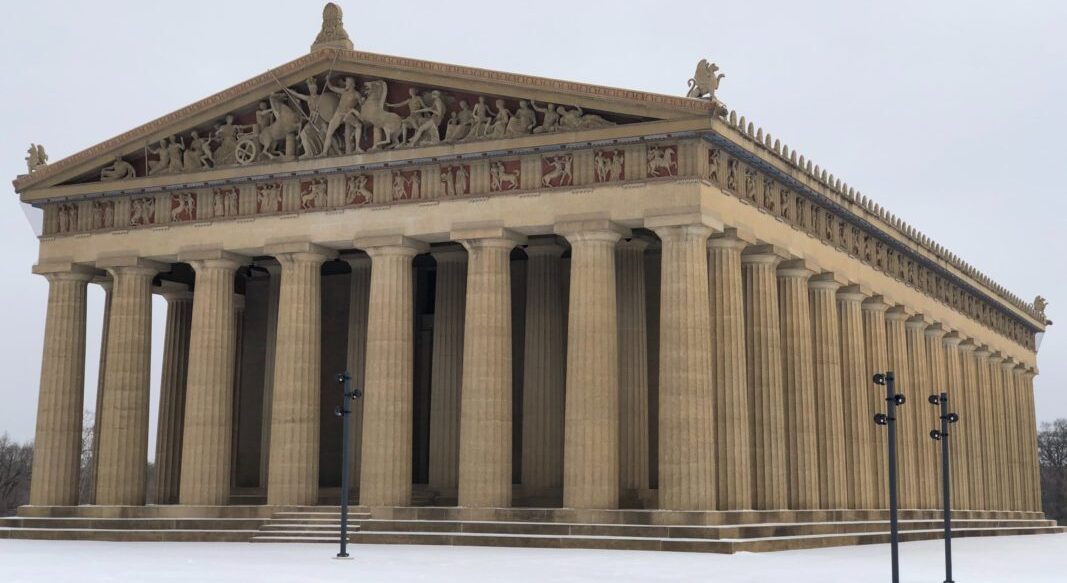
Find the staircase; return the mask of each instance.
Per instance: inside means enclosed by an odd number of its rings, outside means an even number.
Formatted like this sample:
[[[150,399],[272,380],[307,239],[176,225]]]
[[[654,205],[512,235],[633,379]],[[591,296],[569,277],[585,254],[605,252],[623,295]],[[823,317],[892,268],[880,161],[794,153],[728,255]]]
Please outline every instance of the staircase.
[[[298,542],[303,543],[335,543],[339,541],[341,528],[340,517],[340,506],[313,506],[315,507],[291,508],[274,512],[268,520],[262,524],[249,540],[256,543]],[[370,518],[370,513],[350,510],[348,514],[349,524],[349,540],[353,541],[354,534],[358,532],[362,521]]]

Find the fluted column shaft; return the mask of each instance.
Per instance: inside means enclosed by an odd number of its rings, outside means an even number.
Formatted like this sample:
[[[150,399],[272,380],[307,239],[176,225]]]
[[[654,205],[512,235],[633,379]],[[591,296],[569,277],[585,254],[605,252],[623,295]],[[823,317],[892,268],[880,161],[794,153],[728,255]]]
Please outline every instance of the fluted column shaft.
[[[950,429],[950,465],[953,508],[967,509],[971,508],[970,493],[970,468],[967,462],[967,441],[961,423],[956,423]],[[944,336],[944,353],[946,377],[946,390],[949,395],[949,410],[959,414],[965,405],[965,387],[960,346],[962,339],[957,333]]]
[[[896,306],[886,312],[887,347],[888,369],[895,372],[896,386],[897,392],[905,395],[909,402],[923,404],[916,397],[912,390],[914,386],[908,348],[908,335],[906,322],[909,316],[901,306]],[[905,416],[914,416],[915,412],[910,407],[907,411],[900,409],[897,416],[897,436],[898,482],[901,508],[915,508],[917,498],[914,469],[917,465],[914,448],[910,447],[913,437],[910,432],[912,428]],[[885,411],[884,393],[877,391],[880,402],[880,411]]]
[[[809,281],[812,333],[814,393],[818,469],[819,507],[826,509],[840,509],[848,507],[847,469],[845,457],[844,405],[846,397],[842,385],[841,346],[836,296],[841,283],[835,280],[831,274],[820,274]]]
[[[1014,360],[1006,359],[1001,366],[1003,393],[1004,440],[1007,475],[1008,495],[1005,500],[1007,510],[1022,510],[1023,487],[1022,480],[1023,475],[1021,453],[1019,446],[1021,440],[1019,436],[1017,390],[1014,371],[1017,364]]]
[[[980,440],[981,422],[980,402],[978,393],[977,362],[975,355],[976,345],[968,339],[959,345],[959,354],[961,373],[961,384],[960,397],[955,399],[961,419],[956,430],[956,443],[963,467],[962,474],[965,478],[963,485],[967,491],[965,495],[968,504],[963,509],[978,510],[983,508],[982,503],[984,496],[984,472]]]
[[[855,286],[848,286],[837,293],[840,333],[840,348],[841,368],[845,467],[848,474],[846,482],[847,494],[847,509],[871,509],[879,506],[876,493],[873,453],[876,427],[871,422],[868,401],[871,381],[866,362],[863,317],[861,306],[866,296]]]
[[[431,380],[430,421],[429,484],[433,487],[452,490],[458,487],[459,461],[460,415],[467,273],[467,252],[458,245],[431,251],[436,263],[435,299]]]
[[[711,237],[708,242],[708,261],[710,305],[709,310],[712,356],[711,362],[715,417],[713,421],[716,452],[718,506],[719,510],[743,510],[753,508],[752,457],[749,393],[747,383],[743,284],[742,279],[742,252],[746,243],[729,234]]]
[[[995,489],[995,497],[992,502],[994,510],[1007,510],[1009,506],[1008,501],[1011,495],[1008,462],[1005,450],[1005,421],[1003,380],[1001,366],[1004,360],[1002,355],[998,353],[993,353],[988,360],[988,369],[989,389],[988,406],[991,412],[990,439],[990,451],[993,462]]]
[[[417,241],[392,237],[364,243],[356,241],[356,246],[366,251],[371,259],[367,336],[360,488],[360,503],[364,506],[401,506],[410,504],[412,479],[412,445],[414,357],[414,313],[412,259],[426,247]]]
[[[181,476],[182,452],[190,337],[193,308],[193,293],[182,289],[171,289],[163,292],[167,307],[156,441],[155,472],[155,504],[174,504],[178,502]]]
[[[619,491],[619,368],[615,249],[621,232],[608,228],[595,228],[591,230],[567,230],[563,232],[571,246],[571,274],[569,295],[564,447],[564,508],[617,508]]]
[[[906,322],[906,328],[909,372],[906,395],[916,406],[904,411],[899,415],[901,432],[901,446],[904,462],[901,467],[901,508],[915,509],[926,507],[926,482],[935,478],[932,474],[935,468],[926,463],[929,437],[928,411],[924,410],[932,407],[924,401],[930,393],[929,374],[929,362],[927,354],[925,331],[928,325],[922,316],[915,316]]]
[[[371,271],[371,259],[365,255],[348,255],[341,258],[350,266],[349,287],[349,309],[346,366],[351,378],[352,387],[365,389],[366,373],[366,357]],[[361,480],[361,469],[364,399],[353,399],[349,404],[350,413],[349,454],[349,471],[350,483],[359,485]]]
[[[940,428],[940,419],[939,408],[932,406],[927,402],[925,407],[916,408],[920,420],[918,437],[921,470],[922,503],[924,508],[939,508],[941,504],[941,476],[940,447],[928,436],[931,430]],[[921,401],[927,399],[932,395],[950,391],[945,354],[944,339],[946,332],[938,323],[926,328],[926,347],[928,380],[925,387],[920,387],[915,396]]]
[[[896,370],[902,362],[889,360],[888,346],[891,339],[899,345],[903,345],[903,330],[901,325],[898,338],[896,328],[891,328],[886,316],[887,305],[879,295],[867,299],[861,304],[864,323],[866,375],[868,382],[876,372],[893,371],[899,387],[900,379],[907,377]],[[874,467],[870,470],[874,479],[874,508],[888,508],[887,432],[882,428],[876,428],[871,434],[872,438],[868,443],[870,457]],[[883,392],[868,384],[862,398],[866,399],[868,410],[867,419],[872,419],[875,414],[887,410]]]
[[[989,358],[990,352],[984,347],[980,347],[975,351],[976,361],[976,369],[978,408],[981,420],[981,430],[977,432],[975,443],[979,450],[983,473],[981,482],[983,493],[980,509],[987,510],[997,509],[997,504],[999,497],[998,479],[997,475],[1000,470],[997,466],[994,450],[995,443],[994,432],[994,416],[992,403],[993,391],[991,383]]]
[[[111,315],[109,327],[107,368],[105,374],[105,392],[96,503],[100,505],[144,505],[145,491],[149,412],[151,345],[151,283],[159,269],[153,264],[139,261],[131,265],[109,267],[114,282]]]
[[[182,453],[180,500],[184,505],[223,505],[228,502],[232,459],[233,400],[236,358],[236,330],[234,324],[234,276],[240,264],[234,257],[220,255],[216,257],[188,261],[196,273],[193,302]]]
[[[813,358],[808,281],[813,272],[798,261],[788,261],[779,268],[778,274],[786,432],[788,436],[786,453],[789,505],[790,509],[814,509],[819,507],[818,461],[815,410],[815,391],[813,373]]]
[[[648,242],[636,237],[620,243],[616,248],[616,268],[619,391],[619,488],[633,490],[649,489],[649,410],[645,254]]]
[[[99,347],[99,355],[97,379],[97,392],[95,401],[91,452],[90,475],[88,486],[88,491],[84,499],[79,502],[83,504],[95,504],[96,488],[99,463],[99,451],[102,422],[104,386],[104,374],[106,370],[107,344],[112,292],[112,283],[110,279],[95,280],[103,288],[105,295],[102,322],[101,341]]]
[[[1024,458],[1028,479],[1027,478],[1028,488],[1026,496],[1029,511],[1040,512],[1042,507],[1041,496],[1040,466],[1038,460],[1036,416],[1033,385],[1034,373],[1032,369],[1025,369],[1020,379],[1022,386],[1024,399],[1023,404],[1023,422],[1026,428],[1026,433],[1024,447]]]
[[[49,282],[49,288],[34,448],[30,497],[30,505],[78,505],[84,382],[85,341],[87,284],[93,276],[88,270],[69,269],[43,274]]]
[[[708,290],[708,266],[706,244],[711,229],[703,225],[662,226],[654,230],[662,241],[660,285],[659,412],[658,444],[659,482],[659,505],[661,509],[682,510],[702,510],[715,508],[717,501],[715,477],[715,447],[711,422],[714,413],[711,382],[710,333]]]
[[[281,288],[281,266],[275,260],[268,260],[261,265],[269,274],[266,320],[262,402],[262,418],[261,422],[259,483],[262,488],[268,484],[273,403],[274,367],[276,359],[277,337],[279,305]]]
[[[507,507],[511,505],[512,482],[512,344],[510,253],[519,240],[500,233],[495,236],[453,237],[461,242],[468,251],[467,291],[465,314],[462,377],[459,466],[459,505],[470,507]]]
[[[314,505],[318,499],[319,462],[321,336],[321,265],[332,253],[312,246],[304,246],[299,250],[273,251],[273,255],[281,265],[279,305],[277,325],[272,403],[270,455],[267,498],[270,505]]]
[[[778,293],[776,269],[782,257],[756,248],[742,255],[742,265],[745,320],[745,346],[747,357],[746,377],[748,386],[751,434],[753,505],[758,510],[788,509],[788,481],[786,454],[785,398],[783,393],[782,342],[779,320]]]

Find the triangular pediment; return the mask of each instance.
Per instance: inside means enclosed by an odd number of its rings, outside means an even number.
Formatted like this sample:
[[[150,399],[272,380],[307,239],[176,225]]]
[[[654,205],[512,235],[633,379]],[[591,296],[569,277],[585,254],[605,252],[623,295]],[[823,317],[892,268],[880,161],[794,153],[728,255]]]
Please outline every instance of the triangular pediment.
[[[539,135],[572,135],[617,126],[708,116],[715,109],[712,101],[646,93],[333,48],[314,52],[90,148],[15,179],[17,192],[54,186],[98,182],[125,182],[176,174],[189,175],[220,168],[250,166],[278,161],[345,156],[454,144],[485,143],[488,150],[499,146],[496,141]]]

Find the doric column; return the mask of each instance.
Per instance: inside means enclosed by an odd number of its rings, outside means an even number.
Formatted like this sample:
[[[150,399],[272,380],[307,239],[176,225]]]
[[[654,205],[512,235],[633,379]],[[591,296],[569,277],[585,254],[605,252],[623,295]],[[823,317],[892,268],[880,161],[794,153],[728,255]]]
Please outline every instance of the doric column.
[[[651,226],[661,240],[660,311],[658,454],[659,505],[661,509],[680,510],[705,510],[715,508],[717,503],[715,476],[715,446],[712,433],[713,403],[710,372],[711,360],[706,241],[712,229],[700,224]]]
[[[468,253],[468,262],[462,371],[458,506],[477,507],[507,507],[511,505],[512,473],[512,324],[510,254],[513,248],[525,240],[522,236],[500,228],[459,230],[452,233],[451,238],[463,244]]]
[[[960,343],[958,348],[961,374],[961,381],[959,395],[955,400],[962,421],[957,424],[955,444],[963,467],[961,474],[964,478],[963,486],[966,490],[965,496],[967,505],[960,508],[971,510],[978,510],[982,508],[981,504],[984,494],[984,473],[980,447],[981,413],[979,408],[977,370],[977,361],[975,355],[976,345],[972,340],[968,339]]]
[[[360,481],[360,504],[364,506],[401,506],[410,504],[412,479],[412,456],[414,325],[414,291],[412,261],[416,255],[428,249],[424,243],[401,236],[382,236],[355,240],[355,247],[364,250],[371,258],[364,392],[363,429]]]
[[[181,473],[183,433],[185,413],[190,334],[192,321],[193,295],[184,284],[164,281],[160,293],[167,302],[167,307],[156,440],[155,471],[155,504],[174,504],[178,502]]]
[[[786,461],[788,480],[789,509],[814,509],[819,507],[819,492],[817,447],[811,318],[808,282],[813,272],[802,260],[791,260],[779,265],[778,274],[783,372],[783,387],[785,407],[785,424],[787,436]]]
[[[429,458],[429,484],[436,488],[454,490],[458,487],[460,415],[467,273],[467,253],[460,245],[432,248],[431,253],[436,263],[435,299],[431,380]]]
[[[78,505],[84,385],[85,342],[87,284],[93,278],[94,269],[70,264],[35,266],[34,272],[44,276],[49,282],[48,298],[31,481],[30,505]]]
[[[717,471],[718,506],[719,510],[743,510],[753,508],[752,457],[749,393],[747,383],[743,284],[742,279],[742,252],[747,243],[739,239],[734,231],[708,238],[708,268],[709,276],[712,383],[715,417],[713,421]]]
[[[615,257],[615,247],[620,238],[629,235],[629,231],[602,219],[559,223],[555,232],[566,237],[571,247],[571,274],[569,295],[564,447],[564,508],[617,508],[619,492],[619,362]]]
[[[909,373],[905,395],[914,406],[902,411],[900,415],[900,449],[904,463],[901,466],[901,508],[913,509],[926,508],[926,481],[936,478],[930,474],[936,469],[926,462],[926,451],[928,447],[928,413],[924,408],[933,408],[925,401],[930,392],[929,377],[929,362],[927,352],[925,333],[929,323],[922,314],[908,319],[905,324],[907,339]]]
[[[308,243],[297,242],[266,247],[264,253],[275,257],[281,266],[279,305],[277,325],[271,419],[271,439],[267,499],[269,505],[314,505],[318,502],[321,359],[321,264],[335,255],[333,251]]]
[[[108,268],[114,282],[107,351],[101,440],[96,502],[100,505],[144,505],[145,491],[149,413],[151,342],[151,286],[153,278],[163,268],[159,264],[137,258],[118,258],[98,263],[98,267]]]
[[[906,322],[910,316],[904,307],[899,305],[888,309],[885,316],[887,335],[887,369],[895,372],[896,392],[905,394],[908,402],[922,404],[915,396],[912,390],[912,368],[909,360],[907,327]],[[906,415],[913,415],[912,408],[898,410],[897,439],[898,480],[901,508],[914,508],[916,496],[914,468],[916,464],[914,449],[908,446],[912,443],[911,427],[905,419]],[[877,411],[885,411],[884,392],[875,390],[879,407]],[[884,449],[886,436],[882,436],[881,442]]]
[[[950,391],[946,368],[944,340],[946,332],[940,324],[934,324],[926,328],[927,384],[916,392],[915,397],[926,406],[916,408],[920,421],[919,428],[919,458],[921,466],[919,477],[922,489],[922,503],[924,508],[937,508],[941,507],[940,467],[940,449],[928,435],[931,430],[940,427],[940,419],[939,408],[928,404],[928,396]]]
[[[885,411],[884,393],[870,383],[873,374],[879,372],[894,371],[898,380],[904,377],[890,363],[887,347],[892,337],[894,342],[902,342],[903,335],[899,338],[894,338],[896,330],[889,326],[886,316],[888,305],[881,296],[873,296],[863,301],[861,306],[864,324],[866,375],[868,383],[865,387],[862,398],[866,400],[868,409],[867,419],[873,424],[873,417],[876,413]],[[888,508],[887,432],[875,426],[869,445],[869,453],[873,466],[871,470],[874,481],[874,508]],[[895,360],[892,364],[901,364]]]
[[[1040,512],[1042,508],[1041,497],[1041,490],[1040,467],[1038,459],[1036,415],[1033,386],[1033,379],[1036,373],[1033,368],[1027,367],[1023,369],[1020,381],[1023,394],[1023,411],[1022,421],[1026,429],[1024,448],[1024,459],[1027,476],[1027,490],[1026,494],[1027,510],[1035,512]]]
[[[649,409],[645,255],[648,242],[639,238],[630,238],[618,244],[615,257],[616,267],[619,387],[619,484],[623,490],[644,490],[649,488]]]
[[[266,318],[262,408],[260,455],[260,486],[265,488],[268,482],[270,454],[270,441],[272,421],[274,373],[274,367],[277,344],[277,333],[278,317],[281,283],[281,265],[273,259],[269,259],[256,264],[268,272],[268,296]]]
[[[1011,507],[1008,503],[1011,495],[1008,462],[1005,450],[1005,428],[1003,379],[1001,368],[1004,361],[1003,355],[997,351],[989,356],[988,363],[989,394],[987,406],[990,410],[991,418],[989,448],[994,470],[993,475],[995,496],[992,509],[1000,511],[1007,510]]]
[[[950,428],[950,440],[951,444],[950,465],[953,508],[970,509],[969,467],[967,460],[967,445],[962,423],[957,423]],[[946,380],[945,390],[949,395],[949,410],[962,414],[965,403],[965,388],[960,346],[962,339],[958,333],[952,332],[943,337]],[[940,454],[938,450],[938,459],[940,464]]]
[[[340,257],[350,266],[349,291],[349,310],[346,367],[350,375],[353,388],[365,389],[367,335],[369,315],[369,303],[371,272],[371,259],[365,254],[351,254]],[[350,484],[360,485],[361,468],[364,399],[360,398],[350,401],[349,470]]]
[[[95,504],[96,487],[99,463],[99,454],[101,423],[103,409],[104,375],[106,369],[107,343],[112,292],[112,282],[109,277],[97,277],[92,281],[101,286],[105,294],[102,322],[101,341],[99,347],[99,355],[97,381],[97,390],[94,411],[90,467],[90,475],[87,492],[80,504]]]
[[[976,433],[975,445],[978,449],[982,469],[981,488],[983,494],[978,509],[991,510],[996,509],[999,493],[996,474],[1000,471],[996,466],[996,459],[993,449],[995,443],[994,436],[992,397],[993,393],[991,384],[989,359],[990,352],[987,346],[980,346],[975,350],[976,364],[976,382],[977,410],[980,416],[980,424],[981,430]]]
[[[1014,372],[1018,363],[1013,358],[1006,358],[1001,367],[1003,392],[1001,401],[1003,410],[1004,424],[1004,445],[1007,473],[1008,495],[1005,501],[1007,510],[1021,510],[1025,507],[1022,502],[1023,492],[1022,477],[1023,475],[1021,453],[1019,449],[1019,436],[1017,391]]]
[[[837,294],[840,331],[840,347],[841,369],[845,468],[847,468],[847,509],[870,509],[879,507],[879,501],[876,497],[875,473],[872,455],[875,445],[875,431],[877,427],[872,423],[868,403],[871,390],[871,380],[866,361],[863,321],[861,306],[867,295],[856,285],[850,285],[839,290]]]
[[[819,508],[838,509],[848,508],[847,477],[845,454],[844,406],[846,395],[842,387],[841,346],[836,295],[843,282],[831,273],[823,273],[813,277],[809,282],[812,334],[814,400],[818,468]]]
[[[747,364],[746,377],[748,386],[751,430],[753,505],[757,510],[776,510],[788,508],[788,479],[786,459],[787,436],[785,422],[785,399],[783,391],[782,342],[779,320],[778,291],[776,269],[783,256],[771,246],[756,246],[747,249],[742,256],[742,264]]]
[[[245,319],[246,297],[244,293],[235,293],[233,299],[233,322],[235,341],[234,369],[232,383],[231,430],[231,444],[230,485],[231,489],[237,487],[237,469],[239,438],[242,389],[242,376],[244,372],[244,350],[245,334],[244,329]]]
[[[182,453],[180,500],[183,505],[223,505],[228,502],[232,460],[233,401],[236,358],[236,331],[234,323],[234,276],[243,259],[223,251],[207,251],[180,255],[180,259],[192,266],[196,273],[193,302]]]
[[[527,255],[525,333],[524,349],[522,427],[522,482],[528,492],[541,493],[550,488],[563,488],[563,455],[565,364],[565,341],[564,297],[560,278],[561,258],[564,248],[555,238],[531,240],[525,250]]]

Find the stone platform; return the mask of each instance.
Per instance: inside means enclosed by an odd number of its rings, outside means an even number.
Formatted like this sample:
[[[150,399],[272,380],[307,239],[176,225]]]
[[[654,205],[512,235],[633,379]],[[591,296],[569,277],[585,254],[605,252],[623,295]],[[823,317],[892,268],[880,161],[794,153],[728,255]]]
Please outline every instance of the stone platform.
[[[683,512],[651,510],[582,510],[553,508],[351,507],[349,517],[352,543],[458,545],[679,551],[724,553],[772,551],[889,542],[887,512],[879,510]],[[339,535],[339,506],[293,507],[250,505],[246,506],[135,506],[21,507],[16,517],[0,519],[0,538],[63,540],[238,542],[335,542]],[[1064,530],[1038,512],[955,511],[953,536],[962,537],[1059,533]],[[942,536],[940,512],[928,510],[901,510],[901,540],[933,540]]]

